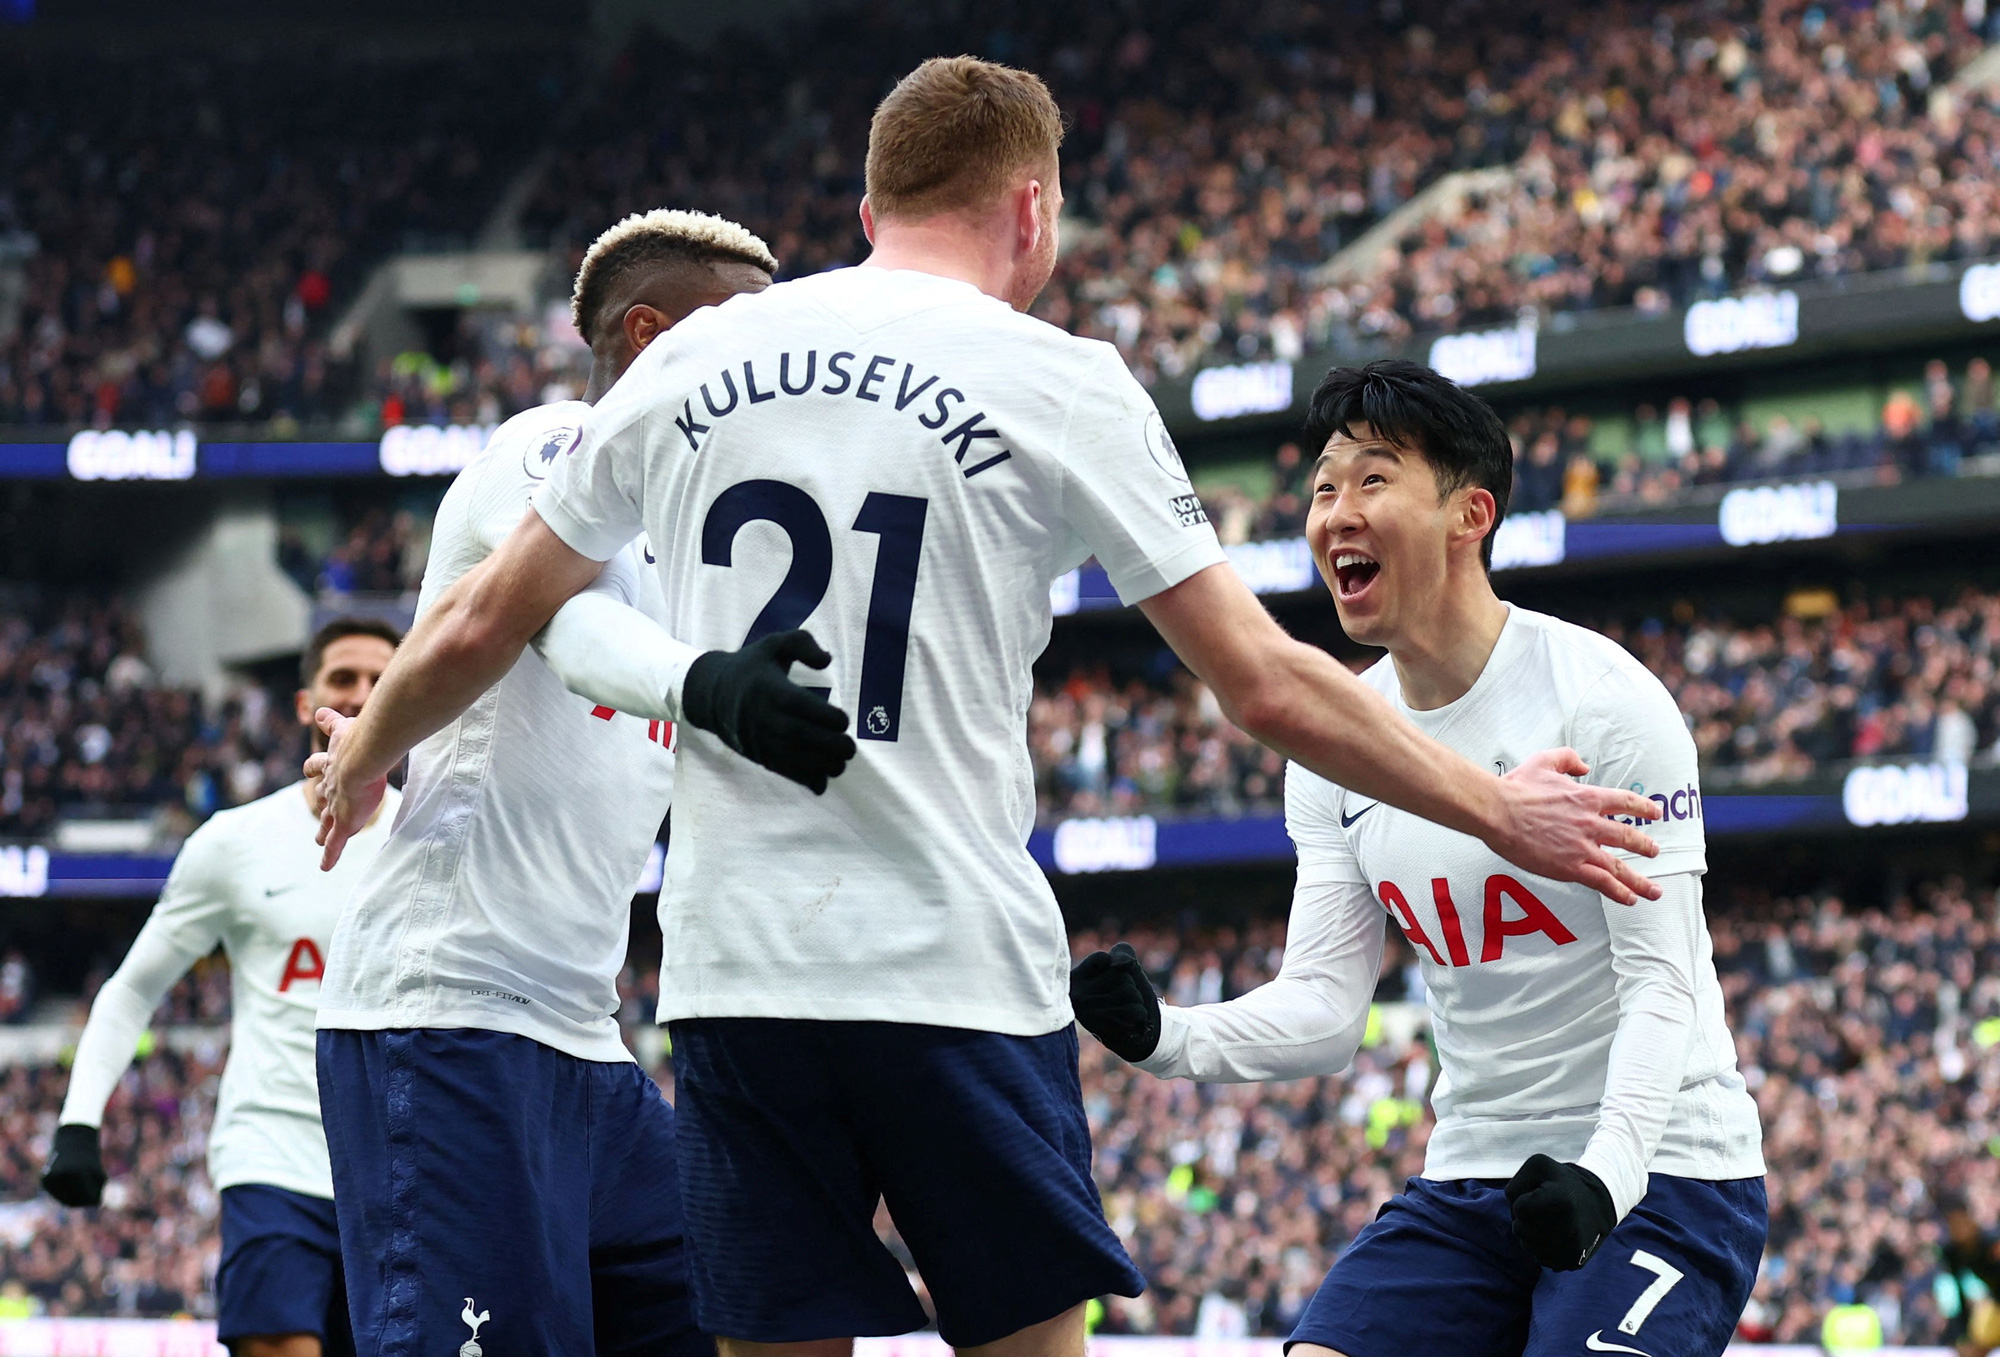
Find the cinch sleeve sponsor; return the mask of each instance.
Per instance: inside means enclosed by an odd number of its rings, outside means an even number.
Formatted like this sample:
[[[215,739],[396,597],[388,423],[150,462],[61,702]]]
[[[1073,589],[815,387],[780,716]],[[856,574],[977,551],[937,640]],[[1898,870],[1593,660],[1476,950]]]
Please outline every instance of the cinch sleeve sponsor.
[[[1647,875],[1705,871],[1705,828],[1695,746],[1676,704],[1658,680],[1633,663],[1612,666],[1584,695],[1571,721],[1571,742],[1591,768],[1590,783],[1633,790],[1651,799],[1660,810],[1659,818],[1642,826],[1662,850],[1657,858],[1645,859],[1620,851],[1619,856],[1640,863]]]

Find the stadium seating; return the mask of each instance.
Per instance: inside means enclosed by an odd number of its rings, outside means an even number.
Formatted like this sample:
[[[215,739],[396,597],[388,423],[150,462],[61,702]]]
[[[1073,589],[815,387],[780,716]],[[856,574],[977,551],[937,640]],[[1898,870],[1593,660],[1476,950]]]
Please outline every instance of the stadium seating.
[[[31,242],[16,328],[0,335],[0,424],[153,427],[172,422],[313,421],[333,418],[354,394],[324,343],[338,304],[351,299],[371,265],[391,249],[467,240],[566,92],[567,61],[546,52],[484,53],[479,61],[369,60],[298,51],[233,59],[44,61],[16,52],[0,70],[14,98],[0,158],[0,235]]]
[[[1600,629],[1626,646],[1666,682],[1690,722],[1710,789],[1796,780],[1820,767],[1859,757],[1909,755],[1950,763],[2000,755],[2000,678],[2000,594],[1970,588],[1950,598],[1884,598],[1854,603],[1819,617],[1789,616],[1754,624],[1707,618],[1682,623],[1606,621]],[[1209,692],[1162,655],[1165,672],[1119,675],[1095,663],[1042,686],[1028,713],[1041,816],[1127,814],[1141,811],[1217,815],[1276,809],[1281,804],[1283,761],[1230,724]]]
[[[2000,1077],[2000,934],[1993,891],[1950,880],[1920,884],[1871,907],[1843,889],[1778,898],[1711,884],[1710,924],[1742,1068],[1765,1116],[1772,1210],[1770,1255],[1743,1327],[1744,1337],[1809,1342],[1829,1305],[1860,1298],[1887,1314],[1890,1341],[1936,1342],[1945,1327],[1934,1296],[1941,1201],[1966,1197],[1989,1219],[2000,1218],[2000,1163],[1984,1150],[1993,1122],[1990,1088]],[[1107,1214],[1152,1284],[1142,1299],[1110,1301],[1100,1332],[1282,1335],[1342,1247],[1421,1161],[1429,1124],[1421,1103],[1433,1066],[1425,1044],[1379,1040],[1344,1074],[1269,1086],[1167,1083],[1130,1069],[1086,1036],[1082,1072]],[[211,1306],[217,1204],[200,1163],[220,1052],[194,1045],[143,1059],[112,1101],[105,1152],[119,1178],[105,1209],[86,1215],[34,1200],[37,1174],[65,1082],[62,1070],[46,1065],[0,1070],[0,1275],[19,1278],[46,1313],[158,1314]],[[1283,924],[1268,920],[1239,928],[1081,931],[1071,939],[1077,953],[1129,937],[1173,1003],[1226,1000],[1271,977],[1282,958]],[[209,965],[169,998],[170,1017],[225,1021],[220,965]],[[1401,943],[1393,940],[1377,1001],[1420,1001],[1422,983]],[[644,1021],[651,974],[627,977],[625,1021]]]

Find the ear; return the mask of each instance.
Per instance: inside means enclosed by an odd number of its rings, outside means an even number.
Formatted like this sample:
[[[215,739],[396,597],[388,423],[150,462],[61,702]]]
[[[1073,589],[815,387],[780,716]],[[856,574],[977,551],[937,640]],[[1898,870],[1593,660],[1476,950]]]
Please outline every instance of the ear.
[[[864,235],[872,247],[875,243],[876,235],[876,224],[871,202],[865,194],[859,206],[859,213]]]
[[[635,355],[645,349],[649,344],[669,327],[670,321],[664,313],[646,303],[635,303],[627,311],[622,320],[622,330]]]
[[[303,687],[295,691],[295,713],[301,726],[309,726],[313,724],[316,707],[308,690]]]
[[[1454,545],[1467,544],[1477,550],[1477,544],[1495,530],[1497,516],[1497,503],[1491,491],[1483,487],[1475,487],[1463,493],[1452,536]]]
[[[1043,186],[1039,180],[1031,180],[1017,191],[1014,202],[1017,234],[1017,252],[1022,255],[1032,255],[1038,246],[1043,228],[1040,209]]]

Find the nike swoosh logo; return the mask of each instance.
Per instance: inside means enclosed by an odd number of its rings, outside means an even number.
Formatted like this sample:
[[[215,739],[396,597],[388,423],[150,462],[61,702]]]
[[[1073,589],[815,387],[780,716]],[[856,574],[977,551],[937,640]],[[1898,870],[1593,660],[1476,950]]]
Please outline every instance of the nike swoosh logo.
[[[650,549],[649,544],[642,547],[642,553],[647,564],[657,563],[657,559]]]
[[[1381,803],[1372,803],[1350,816],[1343,811],[1340,816],[1340,824],[1343,829],[1350,827],[1363,816]]]
[[[1636,1348],[1603,1341],[1600,1330],[1591,1334],[1586,1340],[1586,1349],[1595,1352],[1602,1352],[1634,1354],[1638,1357],[1652,1357],[1648,1353]]]
[[[289,885],[276,887],[266,887],[264,893],[267,899],[297,889],[302,883],[293,883]]]

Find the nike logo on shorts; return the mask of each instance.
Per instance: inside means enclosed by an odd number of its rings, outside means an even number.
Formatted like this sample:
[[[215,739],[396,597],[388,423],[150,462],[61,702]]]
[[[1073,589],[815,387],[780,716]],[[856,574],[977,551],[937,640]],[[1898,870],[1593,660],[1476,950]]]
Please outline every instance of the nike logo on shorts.
[[[1591,1334],[1586,1340],[1586,1348],[1593,1352],[1636,1354],[1636,1357],[1652,1357],[1640,1349],[1602,1340],[1600,1330]]]
[[[1350,816],[1343,811],[1340,816],[1340,824],[1343,829],[1348,828],[1360,818],[1381,803],[1377,802],[1369,804]]]

